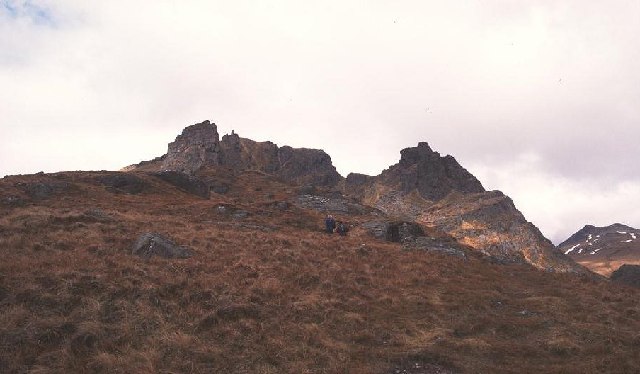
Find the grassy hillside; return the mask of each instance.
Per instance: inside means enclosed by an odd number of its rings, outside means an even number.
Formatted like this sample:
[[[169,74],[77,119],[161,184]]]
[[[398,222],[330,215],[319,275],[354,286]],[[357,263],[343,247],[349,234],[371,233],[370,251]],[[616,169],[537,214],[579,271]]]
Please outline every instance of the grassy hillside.
[[[229,192],[207,200],[187,194],[147,174],[135,174],[135,188],[106,183],[103,178],[118,173],[82,173],[5,177],[0,186],[0,372],[223,373],[635,373],[640,366],[640,291],[600,279],[537,271],[528,266],[498,264],[471,253],[465,259],[436,253],[403,250],[399,244],[376,240],[357,225],[377,217],[365,214],[337,216],[355,226],[346,238],[322,233],[323,212],[296,207],[297,190],[252,172],[228,179]],[[159,232],[194,250],[194,257],[182,260],[152,258],[147,261],[129,254],[132,243],[144,232]]]

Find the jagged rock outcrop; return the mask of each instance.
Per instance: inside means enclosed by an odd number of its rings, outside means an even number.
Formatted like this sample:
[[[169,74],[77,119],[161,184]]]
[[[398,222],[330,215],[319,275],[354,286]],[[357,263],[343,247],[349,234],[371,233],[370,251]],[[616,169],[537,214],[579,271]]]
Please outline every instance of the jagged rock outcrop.
[[[204,170],[223,170],[229,174],[250,170],[268,174],[288,183],[301,185],[311,189],[321,186],[335,187],[346,197],[379,210],[393,220],[422,223],[447,233],[461,243],[503,261],[529,263],[541,269],[560,271],[584,271],[584,269],[556,250],[534,225],[526,221],[510,199],[499,192],[486,192],[481,183],[451,156],[442,156],[425,142],[402,150],[400,160],[377,176],[350,173],[345,180],[338,174],[329,157],[324,151],[313,149],[295,149],[287,146],[279,147],[271,142],[256,142],[233,133],[220,138],[215,124],[206,121],[188,127],[169,145],[167,154],[153,162],[138,165],[146,170],[160,164],[160,169],[202,175]],[[342,203],[335,206],[323,204],[322,208],[328,211],[348,208]],[[308,193],[310,197],[299,199],[298,204],[317,203],[312,197],[316,194]]]
[[[454,157],[449,155],[442,157],[438,152],[434,152],[426,142],[420,142],[417,147],[402,149],[400,162],[383,171],[377,179],[378,183],[392,187],[396,190],[406,194],[416,190],[424,199],[435,201],[440,200],[453,191],[465,193],[485,192],[480,182],[457,162]]]
[[[185,128],[181,134],[177,136],[174,142],[169,143],[168,147],[168,151],[162,165],[162,170],[169,170],[192,173],[206,165],[219,165],[220,143],[216,125],[207,120],[203,122]]]
[[[288,182],[298,184],[307,184],[323,186],[333,186],[343,179],[332,164],[330,156],[321,150],[301,148],[294,148],[286,146],[280,147],[271,142],[257,142],[250,139],[245,139],[234,133],[225,135],[220,139],[216,125],[208,120],[188,127],[169,145],[167,154],[151,161],[129,166],[122,170],[171,171],[193,174],[208,168],[226,168],[233,171],[257,170],[274,176]]]
[[[417,147],[406,148],[401,151],[401,158],[399,162],[385,170],[378,176],[372,177],[360,174],[349,174],[343,184],[343,190],[349,195],[359,197],[364,201],[392,215],[415,219],[424,208],[453,192],[470,193],[485,192],[482,184],[450,155],[442,156],[437,152],[433,151],[426,142],[420,142]]]
[[[451,235],[461,243],[476,249],[503,262],[528,263],[538,268],[550,271],[573,272],[585,273],[586,270],[555,249],[552,243],[542,235],[539,229],[525,219],[521,212],[517,210],[512,200],[499,191],[491,191],[482,193],[468,194],[454,193],[431,206],[422,213],[418,220],[426,225],[436,227]]]

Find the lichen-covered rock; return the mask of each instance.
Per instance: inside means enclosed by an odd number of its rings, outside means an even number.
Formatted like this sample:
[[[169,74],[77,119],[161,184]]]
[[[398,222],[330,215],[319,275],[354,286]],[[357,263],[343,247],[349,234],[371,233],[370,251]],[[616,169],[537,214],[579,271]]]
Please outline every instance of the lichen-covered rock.
[[[175,259],[183,259],[191,257],[193,255],[190,249],[186,247],[178,245],[163,235],[155,233],[145,233],[140,236],[133,245],[132,254],[148,259],[153,256],[157,256],[165,258]]]
[[[528,263],[540,269],[550,271],[587,273],[587,270],[557,250],[550,241],[543,236],[536,226],[526,220],[522,213],[518,211],[511,199],[499,191],[470,194],[452,194],[431,206],[422,213],[418,221],[428,226],[436,227],[450,235],[461,243],[504,262]]]

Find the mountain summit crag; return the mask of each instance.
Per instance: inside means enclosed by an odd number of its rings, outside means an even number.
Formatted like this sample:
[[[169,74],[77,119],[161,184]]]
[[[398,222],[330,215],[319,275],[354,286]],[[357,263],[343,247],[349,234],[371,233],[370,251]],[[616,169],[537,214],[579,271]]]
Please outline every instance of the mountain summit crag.
[[[271,142],[258,142],[243,138],[234,133],[219,138],[216,125],[208,120],[188,127],[169,144],[167,154],[159,158],[160,164],[156,163],[154,168],[177,171],[189,174],[193,174],[203,169],[210,168],[227,168],[234,171],[255,170],[270,174],[289,182],[325,186],[335,185],[341,178],[332,164],[330,156],[321,150],[301,148],[294,148],[287,146],[279,147]]]
[[[217,175],[254,170],[274,177],[288,184],[324,188],[326,192],[375,208],[392,220],[413,222],[445,232],[459,242],[504,262],[528,263],[538,268],[553,271],[585,271],[581,267],[557,250],[516,208],[511,199],[498,191],[487,192],[479,181],[450,155],[442,156],[425,142],[419,142],[418,146],[402,149],[399,162],[376,176],[351,173],[345,179],[338,174],[328,154],[321,150],[278,146],[271,142],[258,142],[243,138],[233,132],[220,138],[215,124],[205,121],[188,127],[169,145],[167,154],[151,161],[143,162],[127,169],[156,172],[173,171],[196,176],[216,169]],[[215,192],[218,187],[211,185],[210,189]]]

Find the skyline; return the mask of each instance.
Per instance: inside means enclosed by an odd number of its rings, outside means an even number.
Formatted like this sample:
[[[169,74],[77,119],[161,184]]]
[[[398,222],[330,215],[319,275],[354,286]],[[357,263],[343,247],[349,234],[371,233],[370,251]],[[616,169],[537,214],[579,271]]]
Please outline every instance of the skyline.
[[[640,71],[634,66],[640,57],[639,25],[640,1],[522,1],[361,3],[354,1],[305,4],[286,0],[263,4],[252,2],[155,2],[153,8],[140,1],[90,4],[80,1],[0,1],[0,7],[0,175],[73,170],[113,170],[161,155],[184,127],[208,119],[217,124],[221,135],[234,131],[242,137],[296,147],[318,148],[327,151],[341,175],[353,172],[375,175],[398,161],[400,150],[424,141],[442,155],[451,154],[489,190],[498,189],[511,197],[520,211],[556,244],[587,224],[604,226],[617,222],[640,228],[640,178],[636,164],[640,154]]]

